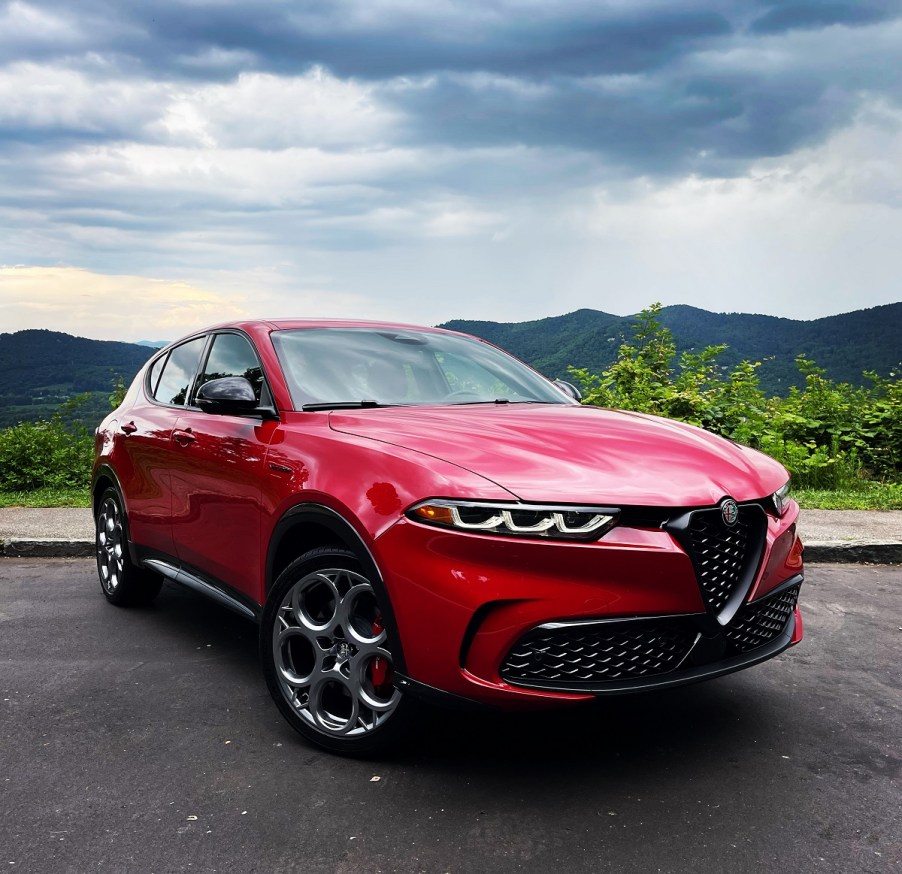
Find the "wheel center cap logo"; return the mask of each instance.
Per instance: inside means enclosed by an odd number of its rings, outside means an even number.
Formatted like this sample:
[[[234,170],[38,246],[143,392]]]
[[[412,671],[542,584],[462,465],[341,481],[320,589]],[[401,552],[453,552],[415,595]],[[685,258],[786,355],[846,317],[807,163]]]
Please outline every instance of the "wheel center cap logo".
[[[721,511],[724,524],[728,527],[734,527],[738,519],[739,511],[737,503],[731,498],[727,498],[721,505]]]

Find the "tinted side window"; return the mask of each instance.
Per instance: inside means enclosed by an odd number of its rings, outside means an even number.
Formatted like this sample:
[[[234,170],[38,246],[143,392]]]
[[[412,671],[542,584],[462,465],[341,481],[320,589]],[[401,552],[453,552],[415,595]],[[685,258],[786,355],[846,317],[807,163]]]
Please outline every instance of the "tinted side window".
[[[206,337],[200,337],[183,344],[172,350],[167,360],[154,395],[155,400],[165,404],[184,405],[189,390],[197,368],[200,355],[204,347]]]
[[[210,380],[226,377],[237,376],[246,378],[253,386],[257,402],[261,403],[261,394],[264,384],[263,373],[256,355],[249,342],[242,336],[235,334],[217,334],[215,338],[203,372],[198,382],[198,388]]]

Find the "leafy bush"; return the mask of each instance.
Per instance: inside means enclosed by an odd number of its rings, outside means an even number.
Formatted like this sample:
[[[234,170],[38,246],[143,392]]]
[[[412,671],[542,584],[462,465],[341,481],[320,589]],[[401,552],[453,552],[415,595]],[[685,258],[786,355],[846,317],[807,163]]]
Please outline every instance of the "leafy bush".
[[[800,355],[796,363],[805,381],[804,389],[792,388],[786,398],[764,396],[756,373],[762,362],[743,361],[729,371],[717,362],[727,346],[709,346],[699,352],[683,353],[675,364],[676,348],[671,332],[659,322],[661,304],[653,304],[638,316],[632,342],[623,343],[613,364],[600,374],[574,368],[569,370],[583,386],[585,403],[660,415],[697,425],[775,456],[791,471],[797,486],[821,489],[844,489],[868,479],[898,483],[902,477],[902,380],[893,372],[887,379],[872,373],[864,374],[873,385],[863,388],[831,381],[815,363]]]
[[[89,487],[93,448],[93,439],[87,428],[73,420],[81,402],[79,397],[65,403],[49,421],[26,423],[0,430],[0,491],[30,491],[42,488],[85,488]]]

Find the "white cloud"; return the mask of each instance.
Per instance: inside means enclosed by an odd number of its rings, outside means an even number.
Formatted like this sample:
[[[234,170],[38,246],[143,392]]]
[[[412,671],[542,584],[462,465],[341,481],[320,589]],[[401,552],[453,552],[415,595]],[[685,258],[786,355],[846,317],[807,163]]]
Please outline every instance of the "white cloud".
[[[21,61],[0,70],[0,124],[11,130],[42,130],[49,134],[102,134],[108,137],[140,137],[146,125],[156,120],[166,105],[169,91],[166,85],[145,80],[113,79],[97,80],[75,70]]]
[[[74,268],[2,267],[0,271],[0,311],[5,330],[39,327],[103,339],[168,337],[196,326],[246,316],[245,302],[235,295],[225,295],[182,282],[158,280],[126,275],[111,276]]]
[[[132,275],[109,275],[72,267],[0,266],[0,322],[5,332],[37,327],[100,339],[134,340],[145,339],[173,339],[204,326],[243,318],[340,316],[380,318],[386,312],[365,298],[308,283],[289,281],[275,269],[263,267],[243,272],[229,271],[217,276],[215,271],[207,271],[205,284]]]
[[[302,146],[326,149],[333,147],[381,147],[391,135],[393,126],[399,122],[399,113],[380,105],[373,86],[363,85],[352,80],[341,80],[316,67],[306,75],[285,77],[259,73],[244,73],[234,82],[222,85],[210,85],[183,93],[178,105],[189,105],[193,112],[206,119],[207,128],[218,143],[231,147],[256,147],[267,151]]]
[[[13,0],[0,11],[0,45],[7,44],[21,46],[23,42],[33,44],[65,44],[81,38],[81,33],[71,20],[67,20],[60,16],[20,0]]]
[[[301,147],[327,150],[336,147],[381,148],[400,119],[398,111],[380,104],[374,87],[338,79],[317,67],[305,75],[284,77],[259,73],[244,73],[231,83],[190,84],[125,77],[101,78],[98,73],[21,61],[0,70],[0,123],[9,129],[44,130],[48,135],[103,134],[106,139],[149,140],[186,148],[255,148],[266,152]]]

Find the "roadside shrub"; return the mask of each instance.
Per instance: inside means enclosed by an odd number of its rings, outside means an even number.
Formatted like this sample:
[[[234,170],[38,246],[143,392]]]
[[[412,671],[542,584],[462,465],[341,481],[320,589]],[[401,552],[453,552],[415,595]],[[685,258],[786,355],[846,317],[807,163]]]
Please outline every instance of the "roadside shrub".
[[[20,424],[0,431],[0,491],[30,491],[40,488],[89,488],[94,439],[86,427],[70,420],[79,407],[79,398],[65,404],[51,420]]]
[[[893,483],[902,480],[902,379],[894,372],[887,379],[872,373],[865,374],[873,386],[861,388],[830,380],[823,369],[801,355],[796,362],[805,379],[805,388],[792,388],[786,398],[764,396],[757,374],[761,362],[744,361],[728,372],[717,361],[727,346],[709,346],[699,352],[685,352],[676,360],[676,346],[670,331],[659,322],[661,304],[653,304],[638,315],[632,340],[621,344],[616,361],[600,374],[570,367],[570,372],[583,386],[585,403],[659,415],[688,422],[774,456],[792,472],[796,486],[820,489],[848,489],[869,478]]]
[[[869,402],[858,411],[865,443],[861,452],[863,462],[878,477],[899,481],[902,470],[902,376],[892,371],[886,379],[872,372],[864,372],[873,385],[869,392]]]

